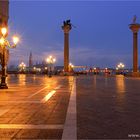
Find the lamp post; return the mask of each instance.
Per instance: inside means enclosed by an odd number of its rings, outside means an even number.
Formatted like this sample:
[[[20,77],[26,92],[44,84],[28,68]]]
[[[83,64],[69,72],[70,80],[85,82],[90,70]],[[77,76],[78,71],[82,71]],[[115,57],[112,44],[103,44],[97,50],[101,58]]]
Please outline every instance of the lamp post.
[[[119,63],[116,68],[117,71],[120,70],[123,70],[125,66],[123,63]],[[121,72],[122,72],[123,71],[121,71]]]
[[[33,73],[36,74],[36,67],[33,67]]]
[[[47,74],[48,68],[46,66],[44,69],[44,74]]]
[[[69,72],[73,72],[74,65],[71,63],[69,63]]]
[[[108,68],[105,68],[105,73],[108,73]]]
[[[49,76],[50,78],[52,75],[52,70],[51,66],[56,62],[56,59],[51,56],[50,55],[47,59],[47,61],[50,66],[49,70],[48,68]]]
[[[8,89],[8,87],[6,81],[7,73],[6,75],[7,70],[6,72],[7,67],[6,60],[6,54],[7,48],[5,47],[14,48],[15,48],[18,42],[19,42],[19,38],[15,36],[13,38],[13,43],[15,44],[11,45],[10,45],[9,41],[5,38],[7,38],[8,31],[7,28],[3,27],[2,27],[0,31],[1,31],[0,46],[2,49],[2,58],[1,59],[2,73],[0,87],[0,89]]]
[[[97,74],[97,69],[95,68],[97,67],[93,68],[94,72],[94,74]]]
[[[26,65],[23,61],[21,64],[20,62],[19,69],[20,67],[20,72],[24,72],[26,68]]]

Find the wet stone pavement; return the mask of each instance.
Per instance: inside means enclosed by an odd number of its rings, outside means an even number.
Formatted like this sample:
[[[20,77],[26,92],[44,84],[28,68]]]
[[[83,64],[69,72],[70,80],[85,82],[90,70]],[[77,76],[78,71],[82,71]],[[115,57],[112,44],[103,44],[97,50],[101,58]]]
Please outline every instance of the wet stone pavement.
[[[3,138],[8,139],[61,139],[67,111],[68,104],[69,102],[69,98],[71,91],[73,79],[72,77],[61,78],[57,77],[50,78],[41,76],[32,76],[20,75],[17,77],[10,77],[8,80],[9,90],[0,90],[0,140]]]
[[[86,77],[78,77],[77,80],[77,133],[78,139],[134,139],[140,139],[140,79],[128,78],[118,75],[120,76],[112,77],[102,77],[98,76],[90,77],[84,78]]]
[[[80,140],[91,139],[107,139],[105,140],[114,139],[140,139],[140,78],[129,78],[121,76],[108,77],[100,76],[79,76],[75,77],[69,76],[59,77],[55,76],[51,78],[42,75],[10,75],[8,78],[9,89],[1,90],[0,88],[0,140],[12,140],[25,139],[32,140],[39,139],[37,140],[52,139],[58,140],[60,139],[64,140],[66,139],[71,140],[82,139]]]

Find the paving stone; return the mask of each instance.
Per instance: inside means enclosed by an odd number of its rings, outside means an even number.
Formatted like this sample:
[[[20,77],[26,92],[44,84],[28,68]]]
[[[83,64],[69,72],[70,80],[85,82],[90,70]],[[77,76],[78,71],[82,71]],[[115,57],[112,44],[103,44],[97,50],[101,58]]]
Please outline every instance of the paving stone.
[[[46,138],[44,139],[61,139],[63,130],[41,130],[39,135],[38,138],[42,139]]]
[[[1,109],[5,110],[6,109],[10,109],[6,113],[0,116],[0,124],[6,127],[10,124],[8,129],[6,128],[0,129],[0,140],[5,138],[6,139],[47,139],[61,139],[63,131],[64,130],[58,130],[54,127],[58,125],[63,126],[64,124],[71,91],[71,86],[73,78],[67,77],[52,77],[51,79],[47,77],[41,76],[31,76],[27,77],[26,75],[18,75],[18,77],[10,76],[9,77],[8,81],[9,89],[5,90],[1,90],[0,99],[0,105]],[[23,125],[24,127],[24,124],[28,125],[32,125],[33,127],[36,125],[53,125],[54,129],[49,130],[45,128],[44,130],[39,130],[42,128],[36,128],[19,130],[16,126],[19,125]],[[43,103],[41,103],[41,101],[51,90],[56,90],[56,92],[47,102]],[[13,127],[9,129],[13,124],[15,128],[13,130]],[[55,88],[59,86],[62,85],[62,87],[55,89]],[[40,92],[39,91],[44,88],[45,86],[46,88]]]
[[[138,91],[140,91],[140,79],[135,79],[120,77],[114,77],[106,79],[105,77],[101,76],[87,76],[85,77],[78,77],[77,80],[77,125],[78,139],[129,139],[128,135],[131,134],[137,134],[139,137],[135,138],[140,140],[140,109],[139,111],[140,102],[137,100],[140,99],[140,94],[138,94]]]
[[[28,138],[29,139],[38,138],[40,132],[41,131],[36,129],[34,130],[35,129],[32,129],[28,130],[21,130],[18,132],[19,133],[15,135],[14,138],[21,138],[19,139],[24,138],[22,139]]]
[[[15,135],[16,135],[19,130],[17,129],[0,129],[0,139],[4,138],[2,139],[6,138],[5,139],[9,138],[13,138],[14,136]]]
[[[5,124],[10,122],[13,118],[9,117],[9,118],[4,117],[6,118],[0,117],[0,124]]]

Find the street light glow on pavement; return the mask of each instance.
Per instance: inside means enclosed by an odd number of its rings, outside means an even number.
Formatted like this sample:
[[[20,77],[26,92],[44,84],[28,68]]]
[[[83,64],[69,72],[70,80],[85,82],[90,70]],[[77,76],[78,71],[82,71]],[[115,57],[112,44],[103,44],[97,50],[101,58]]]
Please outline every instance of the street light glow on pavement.
[[[50,92],[44,97],[46,98],[43,98],[41,102],[44,103],[48,101],[56,92],[56,90],[54,90]]]

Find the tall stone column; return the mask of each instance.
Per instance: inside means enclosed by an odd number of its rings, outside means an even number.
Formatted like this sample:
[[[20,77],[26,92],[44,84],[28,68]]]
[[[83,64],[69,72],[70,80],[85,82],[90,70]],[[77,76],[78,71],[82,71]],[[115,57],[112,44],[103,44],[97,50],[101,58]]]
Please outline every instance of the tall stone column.
[[[138,33],[137,32],[133,32],[133,72],[138,72],[138,44],[137,35]]]
[[[140,28],[140,24],[136,23],[135,20],[136,22],[136,17],[134,17],[133,22],[133,23],[129,25],[129,27],[133,33],[133,75],[136,76],[138,75],[138,32]]]
[[[70,31],[72,27],[71,26],[70,20],[67,20],[63,22],[63,24],[62,28],[64,32],[64,70],[65,72],[69,72],[69,31]]]

